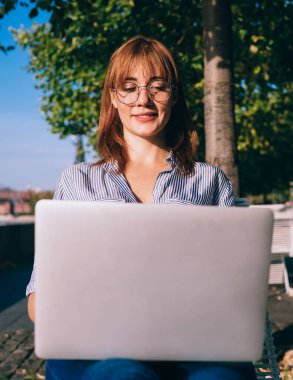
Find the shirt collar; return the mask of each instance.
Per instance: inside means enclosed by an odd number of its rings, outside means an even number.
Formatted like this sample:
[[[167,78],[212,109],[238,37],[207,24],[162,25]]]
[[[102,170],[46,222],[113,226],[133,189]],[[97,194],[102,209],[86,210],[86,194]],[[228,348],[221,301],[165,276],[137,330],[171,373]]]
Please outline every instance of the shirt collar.
[[[111,161],[108,161],[106,162],[102,165],[105,171],[110,172],[117,172],[118,170],[118,162],[115,160]]]
[[[166,160],[167,163],[171,165],[172,169],[177,165],[178,161],[178,160],[175,155],[173,151],[171,150]]]

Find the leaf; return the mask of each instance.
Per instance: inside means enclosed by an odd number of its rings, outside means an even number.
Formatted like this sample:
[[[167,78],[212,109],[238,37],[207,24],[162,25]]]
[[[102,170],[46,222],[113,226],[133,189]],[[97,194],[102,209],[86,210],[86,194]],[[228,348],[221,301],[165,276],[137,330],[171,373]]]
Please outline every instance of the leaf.
[[[35,7],[31,9],[29,13],[29,17],[32,18],[37,17],[39,12],[38,13],[38,9],[39,8]]]
[[[255,45],[250,45],[249,49],[251,53],[256,54],[258,51],[259,50],[257,46]]]

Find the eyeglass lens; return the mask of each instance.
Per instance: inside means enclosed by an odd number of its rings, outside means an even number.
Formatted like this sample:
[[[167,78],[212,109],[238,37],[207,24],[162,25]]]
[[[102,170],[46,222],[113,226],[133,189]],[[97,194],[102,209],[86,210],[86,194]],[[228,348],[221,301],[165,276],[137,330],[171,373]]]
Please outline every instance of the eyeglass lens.
[[[145,87],[152,99],[161,102],[165,101],[169,99],[171,95],[171,90],[172,88],[170,83],[166,81],[160,80],[151,82],[148,86],[139,86],[134,83],[130,82],[125,82],[122,84],[117,86],[116,91],[118,100],[125,104],[129,104],[134,103],[137,101],[141,87]]]

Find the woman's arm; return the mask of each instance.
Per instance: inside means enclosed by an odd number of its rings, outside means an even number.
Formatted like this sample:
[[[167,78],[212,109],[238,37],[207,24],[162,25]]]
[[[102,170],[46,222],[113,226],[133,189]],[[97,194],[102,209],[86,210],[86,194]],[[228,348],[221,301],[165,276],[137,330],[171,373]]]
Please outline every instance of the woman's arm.
[[[27,287],[26,295],[28,296],[28,301],[27,308],[29,317],[34,324],[35,322],[35,262],[34,265],[33,270],[30,281]],[[59,179],[56,190],[55,189],[54,198],[56,200],[62,200],[64,191],[63,190],[63,180],[64,174],[63,172]]]
[[[28,313],[29,317],[34,324],[35,320],[35,293],[31,293],[28,297]]]

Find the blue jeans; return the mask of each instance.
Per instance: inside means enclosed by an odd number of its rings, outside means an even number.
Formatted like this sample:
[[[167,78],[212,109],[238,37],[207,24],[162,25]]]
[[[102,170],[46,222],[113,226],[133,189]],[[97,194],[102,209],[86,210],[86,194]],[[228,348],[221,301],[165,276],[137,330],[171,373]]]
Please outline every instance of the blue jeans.
[[[237,363],[181,362],[165,362],[139,361],[124,359],[109,359],[100,361],[80,360],[48,360],[46,368],[46,380],[257,380],[252,363]]]

